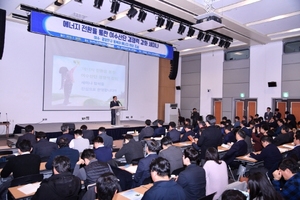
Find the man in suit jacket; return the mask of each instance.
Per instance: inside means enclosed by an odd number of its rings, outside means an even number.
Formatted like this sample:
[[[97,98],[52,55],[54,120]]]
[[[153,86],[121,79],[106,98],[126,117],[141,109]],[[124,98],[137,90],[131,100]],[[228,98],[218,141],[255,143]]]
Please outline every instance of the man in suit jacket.
[[[34,154],[39,155],[42,161],[47,161],[50,156],[52,152],[58,149],[58,147],[56,143],[50,142],[48,141],[45,133],[43,132],[36,132],[36,137],[37,143],[33,145],[33,149],[31,153]]]
[[[171,139],[173,143],[175,142],[179,142],[180,140],[180,135],[181,135],[179,131],[177,130],[176,129],[176,123],[174,122],[170,122],[169,125],[169,132],[167,132],[166,136],[170,138],[171,138]]]
[[[192,130],[193,126],[191,125],[186,125],[184,126],[185,132],[182,137],[181,136],[180,142],[190,141],[188,137],[189,136],[193,137],[194,139],[195,135],[195,134]]]
[[[105,127],[101,127],[98,129],[99,133],[98,131],[98,136],[102,137],[104,142],[104,146],[108,147],[112,149],[113,147],[113,138],[111,136],[107,135]]]
[[[166,130],[163,126],[164,121],[162,120],[158,120],[157,123],[158,129],[157,127],[154,131],[153,137],[158,137],[165,136]]]
[[[153,140],[146,140],[145,149],[146,153],[147,153],[146,157],[140,160],[139,161],[138,165],[137,170],[134,176],[134,183],[135,183],[134,187],[137,187],[143,184],[143,181],[148,178],[150,178],[150,171],[149,167],[151,163],[154,159],[158,157],[157,153],[156,152],[160,149],[160,145],[159,144],[156,140],[152,139]]]
[[[200,137],[197,142],[197,144],[201,149],[201,156],[200,154],[201,163],[204,164],[206,151],[208,147],[213,147],[217,149],[222,143],[222,133],[219,127],[215,126],[216,120],[215,116],[211,115],[207,115],[206,118],[206,124],[207,128],[204,129]]]
[[[70,134],[69,131],[70,133],[70,128],[67,124],[63,124],[61,127],[62,135],[56,138],[58,139],[56,141],[57,145],[59,145],[59,142],[61,138],[66,138],[68,142],[68,145],[73,138],[74,140],[74,135]]]
[[[279,135],[273,140],[273,144],[275,144],[277,146],[288,143],[293,141],[294,137],[294,134],[290,127],[287,125],[283,125],[281,130],[281,134]]]
[[[124,138],[124,144],[122,148],[115,154],[115,158],[121,158],[124,154],[127,163],[130,164],[134,159],[143,158],[144,156],[143,150],[143,146],[141,142],[137,141],[134,140],[132,135],[126,134]]]
[[[83,125],[79,128],[81,129],[83,134],[83,138],[85,138],[89,140],[90,144],[93,144],[93,141],[95,137],[93,130],[88,130],[88,127],[85,125]]]
[[[115,109],[111,109],[111,125],[116,125],[116,113]],[[117,96],[113,96],[113,101],[110,102],[110,108],[117,106],[120,106],[120,102],[117,100]]]
[[[197,200],[205,196],[206,192],[206,179],[205,170],[196,163],[199,158],[198,150],[197,152],[193,147],[189,147],[184,150],[183,157],[183,162],[186,167],[184,171],[180,172],[178,176],[177,183],[182,186],[186,195],[186,199],[191,200]]]
[[[228,165],[230,165],[234,167],[238,167],[237,166],[233,165],[231,165],[236,157],[241,156],[247,154],[247,144],[244,139],[246,138],[246,134],[242,129],[238,130],[236,134],[236,138],[237,142],[235,142],[222,158],[226,163]]]
[[[294,144],[295,146],[293,150],[289,152],[288,153],[287,157],[291,157],[295,159],[296,161],[300,161],[300,130],[298,130],[294,135]]]
[[[267,107],[267,112],[265,112],[264,116],[264,120],[268,122],[269,122],[272,117],[273,119],[273,112],[271,112],[271,108],[269,107]]]
[[[104,145],[104,141],[102,137],[99,136],[94,139],[94,150],[96,157],[97,160],[99,161],[106,162],[110,160],[112,160],[112,149],[108,147],[105,147]]]
[[[171,138],[167,137],[164,137],[161,141],[161,145],[163,149],[159,152],[159,156],[164,158],[168,160],[170,164],[170,171],[171,173],[175,170],[183,167],[182,156],[182,152],[180,148],[172,145],[172,141]]]
[[[23,136],[19,137],[17,141],[16,145],[17,149],[19,144],[22,140],[29,140],[32,146],[33,145],[36,143],[36,139],[34,133],[35,133],[34,128],[32,125],[27,125],[25,128],[25,132],[26,132]]]
[[[149,119],[148,118],[145,122],[146,127],[142,129],[139,135],[139,141],[143,140],[144,138],[148,138],[153,136],[154,132],[154,129],[150,126],[151,124],[151,120]]]

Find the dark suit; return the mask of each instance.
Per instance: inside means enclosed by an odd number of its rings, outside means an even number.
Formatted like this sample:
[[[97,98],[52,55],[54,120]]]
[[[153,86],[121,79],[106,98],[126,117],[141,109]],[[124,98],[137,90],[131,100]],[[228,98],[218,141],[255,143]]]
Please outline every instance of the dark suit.
[[[222,143],[222,134],[220,128],[216,126],[210,126],[206,128],[205,128],[202,133],[197,143],[197,144],[201,149],[201,153],[200,157],[201,159],[205,159],[205,156],[207,148],[212,147],[216,148],[217,149]]]
[[[8,177],[12,172],[13,177],[16,178],[28,175],[37,174],[41,173],[40,172],[40,167],[41,159],[38,155],[30,154],[25,154],[21,155],[10,158],[6,164],[1,172],[1,177],[4,178]]]
[[[65,156],[69,158],[71,163],[71,170],[73,170],[76,164],[76,163],[79,159],[79,151],[75,149],[72,149],[68,147],[64,147],[60,148],[55,151],[53,151],[48,160],[46,164],[46,169],[51,170],[53,168],[52,164],[55,157],[59,155]]]
[[[288,153],[287,157],[291,157],[295,159],[296,161],[300,161],[300,145],[297,146],[292,150]]]
[[[232,130],[230,133],[229,131],[229,133],[224,135],[223,140],[223,144],[225,144],[233,142],[233,143],[236,142],[236,139],[234,134]]]
[[[167,130],[163,127],[159,127],[155,129],[154,132],[153,137],[160,137],[162,134],[164,136],[166,132],[164,131]]]
[[[56,143],[50,142],[46,139],[41,138],[34,146],[33,144],[33,149],[31,153],[34,154],[38,155],[40,156],[42,160],[47,159],[49,158],[52,152],[58,149],[58,145]]]
[[[85,138],[89,140],[90,144],[93,144],[93,140],[95,136],[93,131],[91,130],[82,130],[83,136],[83,138]]]
[[[106,162],[110,160],[112,160],[112,152],[111,148],[103,146],[104,147],[99,147],[96,149],[94,149],[94,150],[96,157],[97,160],[102,162]]]
[[[294,133],[293,132],[289,132],[287,133],[278,135],[273,141],[273,145],[274,144],[277,146],[288,143],[293,141],[293,137]]]
[[[247,154],[247,143],[243,140],[239,140],[231,146],[231,147],[222,158],[226,163],[228,166],[236,157],[241,156]]]
[[[100,138],[101,136],[104,142],[104,146],[111,148],[113,148],[113,138],[110,136],[105,133],[107,132],[102,132],[104,133],[99,134]]]
[[[175,129],[170,130],[172,131],[167,132],[167,135],[165,135],[171,138],[173,143],[175,142],[179,142],[180,140],[180,134],[181,136],[180,132]]]
[[[131,163],[133,159],[142,158],[144,157],[143,148],[143,144],[142,146],[141,142],[138,142],[133,139],[132,139],[126,144],[124,144],[122,148],[115,154],[115,158],[121,158],[124,154],[125,156],[126,161],[129,165]]]
[[[134,176],[135,185],[133,186],[137,187],[141,185],[145,179],[150,177],[150,171],[149,167],[151,162],[156,158],[159,156],[155,153],[154,154],[150,154],[148,155],[144,158],[140,160],[139,161],[138,165],[137,170]]]
[[[180,142],[190,141],[188,137],[189,136],[190,136],[194,137],[195,135],[195,133],[194,132],[190,130],[190,131],[184,133],[180,140]]]
[[[159,156],[164,158],[168,160],[170,164],[170,171],[171,173],[175,170],[183,167],[182,154],[183,156],[181,149],[178,147],[172,146],[170,146],[166,149],[164,149],[159,152]]]
[[[192,112],[191,115],[192,123],[193,127],[196,127],[197,125],[197,121],[199,118],[200,117],[199,112]]]
[[[146,126],[146,127],[142,129],[139,135],[139,141],[143,140],[145,138],[149,137],[153,137],[154,131],[154,129],[152,127],[148,126]]]
[[[191,164],[187,166],[185,170],[180,173],[178,177],[177,183],[182,186],[186,195],[186,199],[191,200],[197,200],[200,198],[205,196],[206,189],[206,181],[205,170],[201,167],[195,164]]]
[[[115,109],[111,109],[111,125],[115,125],[116,123],[116,113]],[[115,106],[119,106],[119,101],[114,102],[116,101],[111,101],[110,104],[110,108],[114,107]]]
[[[30,133],[25,133],[23,136],[19,137],[17,141],[16,146],[18,148],[20,142],[24,140],[28,140],[30,141],[32,146],[36,143],[36,138],[34,134]]]
[[[267,113],[269,112],[265,112],[264,117],[265,121],[269,122],[269,120],[273,117],[273,113],[271,112]]]
[[[58,144],[61,137],[62,138],[67,138],[68,140],[68,145],[73,138],[74,140],[74,135],[72,135],[68,133],[65,134],[60,135],[62,136],[57,137],[56,143]]]

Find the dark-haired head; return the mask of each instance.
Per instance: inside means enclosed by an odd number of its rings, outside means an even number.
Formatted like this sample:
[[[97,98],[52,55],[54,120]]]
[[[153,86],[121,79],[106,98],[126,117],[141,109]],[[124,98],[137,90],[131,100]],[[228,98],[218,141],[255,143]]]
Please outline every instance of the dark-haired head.
[[[121,186],[120,188],[119,182],[117,178],[114,174],[110,173],[104,173],[97,179],[96,184],[96,190],[97,196],[99,200],[112,200],[114,196],[114,194],[120,191],[121,191]]]
[[[82,130],[87,130],[87,126],[85,125],[83,125],[79,128]]]
[[[160,157],[158,157],[152,161],[150,165],[150,170],[151,172],[155,172],[157,176],[162,177],[169,177],[170,175],[170,164],[168,160],[164,158]],[[155,181],[154,179],[153,181]]]
[[[160,150],[160,146],[159,142],[153,139],[149,140],[147,140],[145,141],[146,147],[147,147],[149,152],[156,152]]]
[[[59,148],[66,147],[68,147],[69,146],[69,142],[68,138],[64,137],[61,137],[58,142],[58,144]]]
[[[210,125],[212,126],[215,125],[216,121],[216,119],[214,115],[207,115],[206,118],[206,122]]]
[[[216,163],[221,164],[221,162],[219,160],[219,155],[217,149],[213,147],[209,147],[206,151],[205,158],[206,161],[211,160],[215,161]]]
[[[241,191],[233,189],[229,189],[231,190],[225,190],[222,194],[222,200],[245,200],[247,199],[246,195],[241,192]]]
[[[176,128],[176,123],[172,121],[172,122],[169,123],[169,126],[173,128],[173,129]]]
[[[81,159],[84,159],[82,160],[86,159],[91,160],[95,158],[96,157],[93,149],[86,149],[82,152],[81,157]]]
[[[70,171],[70,165],[71,167],[70,160],[68,157],[64,156],[56,156],[53,161],[52,165],[54,169],[54,174],[55,174],[59,173],[57,174],[65,173]]]
[[[106,132],[106,131],[105,127],[100,127],[98,130],[99,134],[102,133]]]
[[[78,129],[77,128],[74,132],[74,135],[81,136],[83,135],[82,130]]]
[[[279,166],[279,169],[283,171],[287,170],[286,169],[290,170],[292,174],[298,173],[299,171],[299,165],[295,159],[291,158],[287,158],[283,159],[283,160]]]
[[[28,133],[32,133],[34,131],[34,127],[32,125],[29,125],[25,126],[25,132]]]
[[[36,131],[35,137],[36,135],[36,139],[46,139],[47,137],[46,138],[46,133],[41,131],[37,132]]]
[[[151,120],[150,119],[146,119],[148,120],[145,120],[145,124],[148,126],[152,125],[151,124]]]
[[[196,164],[199,158],[199,154],[197,150],[196,151],[193,147],[189,147],[185,149],[183,153],[184,158],[188,158],[190,162],[191,163],[192,163]]]
[[[30,152],[32,148],[31,144],[32,143],[28,140],[25,139],[21,141],[18,145],[18,149],[22,152]]]
[[[163,147],[164,146],[168,146],[173,144],[172,139],[170,137],[166,136],[167,137],[163,137],[161,141],[161,146]]]

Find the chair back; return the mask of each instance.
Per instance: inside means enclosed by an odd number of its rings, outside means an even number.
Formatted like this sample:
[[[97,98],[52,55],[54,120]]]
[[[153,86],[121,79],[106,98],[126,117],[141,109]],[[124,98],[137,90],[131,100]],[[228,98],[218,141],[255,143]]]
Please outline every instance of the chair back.
[[[199,199],[200,200],[213,200],[214,196],[215,196],[216,192],[213,193]]]
[[[0,151],[0,155],[9,155],[13,154],[13,151],[9,150],[5,150],[7,151]]]
[[[34,175],[29,175],[16,178],[13,179],[11,183],[11,186],[10,187],[18,186],[19,185],[23,185],[31,183],[39,182],[43,180],[43,174],[32,174]]]

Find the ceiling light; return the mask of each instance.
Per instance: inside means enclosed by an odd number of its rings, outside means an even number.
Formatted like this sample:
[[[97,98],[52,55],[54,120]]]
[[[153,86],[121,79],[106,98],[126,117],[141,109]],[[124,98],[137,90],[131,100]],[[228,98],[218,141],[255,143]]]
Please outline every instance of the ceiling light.
[[[128,18],[130,19],[134,18],[137,13],[137,9],[134,8],[133,5],[132,5],[127,14]]]
[[[188,37],[192,37],[194,35],[195,31],[196,30],[190,27],[187,34]]]
[[[218,43],[219,39],[215,36],[214,36],[211,43],[212,44],[214,45]]]
[[[184,32],[186,28],[183,24],[180,24],[179,27],[178,31],[177,32],[177,33],[182,35]]]
[[[100,8],[103,4],[103,1],[105,0],[95,0],[94,3],[94,7],[100,9]]]
[[[206,42],[208,42],[210,40],[211,36],[212,35],[206,34],[203,41]]]
[[[55,4],[53,5],[60,6],[64,4],[64,0],[57,0],[53,3]]]
[[[164,25],[165,19],[163,17],[159,16],[158,17],[156,27],[162,27]]]
[[[147,13],[142,9],[141,9],[138,16],[137,20],[141,22],[142,22],[146,19]]]
[[[199,33],[197,37],[197,38],[200,42],[204,37],[205,34],[201,31],[199,31]]]
[[[221,39],[218,45],[219,47],[223,47],[225,43],[225,40]]]
[[[170,31],[172,28],[174,24],[174,22],[169,19],[168,18],[165,29]]]
[[[116,12],[118,12],[120,7],[120,3],[116,0],[112,0],[111,11],[109,12],[116,14],[118,13]]]
[[[230,47],[231,43],[228,41],[226,41],[224,45],[224,49],[225,47],[226,49]]]

